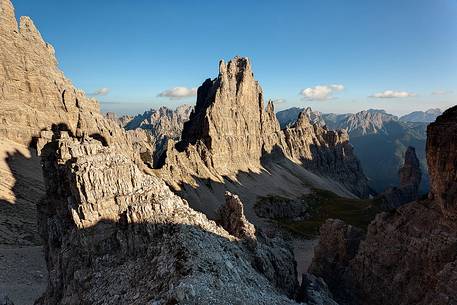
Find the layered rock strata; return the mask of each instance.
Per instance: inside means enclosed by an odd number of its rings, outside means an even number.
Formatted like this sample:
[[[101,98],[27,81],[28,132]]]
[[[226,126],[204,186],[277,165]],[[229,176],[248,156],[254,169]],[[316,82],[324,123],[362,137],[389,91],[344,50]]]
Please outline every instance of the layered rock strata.
[[[369,226],[367,236],[353,239],[346,236],[347,226],[343,225],[335,226],[333,221],[328,221],[321,229],[321,239],[312,265],[310,269],[313,273],[324,278],[337,299],[343,304],[379,304],[406,305],[427,304],[442,305],[457,304],[457,227],[454,220],[457,214],[455,208],[457,203],[454,190],[457,184],[456,167],[456,154],[457,106],[449,109],[427,128],[427,156],[431,186],[431,199],[405,205],[396,210],[379,214]],[[343,249],[352,249],[349,253]]]
[[[86,97],[82,91],[76,89],[59,69],[53,47],[45,42],[31,19],[27,17],[21,17],[18,25],[11,0],[0,0],[0,120],[1,154],[0,169],[2,178],[0,182],[0,230],[0,243],[23,245],[37,244],[41,243],[36,230],[36,203],[45,194],[39,158],[34,156],[41,151],[44,144],[52,138],[54,133],[64,130],[77,137],[92,136],[105,145],[121,147],[124,154],[134,157],[137,149],[147,161],[146,155],[147,142],[132,145],[132,141],[135,137],[125,133],[115,122],[106,119],[100,114],[98,102]],[[135,157],[140,164],[140,159]]]

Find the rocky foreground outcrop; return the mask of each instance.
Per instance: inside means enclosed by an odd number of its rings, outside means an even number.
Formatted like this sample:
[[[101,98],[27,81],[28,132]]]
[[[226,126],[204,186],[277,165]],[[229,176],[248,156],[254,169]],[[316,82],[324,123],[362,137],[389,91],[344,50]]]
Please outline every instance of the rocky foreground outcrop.
[[[414,147],[408,147],[405,153],[405,160],[403,166],[399,169],[400,187],[393,187],[386,190],[386,191],[379,195],[384,209],[390,209],[397,208],[406,203],[414,201],[418,199],[418,192],[421,181],[422,173],[420,167],[419,161],[416,155]]]
[[[244,207],[241,201],[238,196],[230,193],[231,192],[226,192],[225,197],[226,197],[226,201],[225,205],[220,208],[219,213],[219,222],[223,228],[227,230],[231,234],[239,238],[255,239],[256,232],[255,228],[246,218],[244,214]]]
[[[335,190],[343,188],[349,193],[364,197],[368,195],[367,181],[348,141],[347,133],[340,131],[332,131],[315,124],[311,124],[306,115],[301,115],[298,123],[281,131],[271,100],[265,108],[262,89],[254,77],[249,59],[240,57],[236,57],[227,63],[221,61],[219,65],[219,74],[217,78],[206,80],[198,90],[196,106],[184,126],[181,139],[178,143],[169,142],[163,162],[160,166],[159,175],[178,191],[187,185],[197,188],[208,180],[222,184],[226,183],[227,178],[233,181],[237,181],[241,173],[251,173],[259,175],[264,170],[269,171],[280,163],[282,168],[289,167],[291,171],[298,174],[301,167],[326,181],[331,180]],[[304,178],[299,183],[303,189]],[[325,187],[322,182],[318,187]],[[186,197],[185,191],[181,194]]]
[[[321,237],[310,271],[315,274],[324,278],[338,301],[344,304],[439,305],[457,304],[457,226],[455,222],[457,214],[457,199],[455,190],[457,185],[456,167],[457,161],[457,106],[447,110],[433,123],[429,125],[427,133],[427,156],[431,186],[430,199],[405,205],[395,210],[379,214],[369,226],[366,236],[358,234],[348,234],[350,227],[338,221],[330,220],[321,228]]]
[[[42,159],[47,195],[39,207],[39,228],[45,241],[46,258],[50,276],[47,292],[36,304],[298,304],[293,300],[299,291],[292,250],[278,237],[272,239],[255,233],[253,226],[244,217],[242,204],[236,196],[227,194],[227,205],[221,212],[228,223],[224,224],[235,236],[189,207],[185,201],[173,194],[163,181],[156,177],[145,174],[126,156],[113,147],[106,147],[96,140],[87,137],[82,139],[71,138],[66,132],[62,132],[43,148]],[[331,300],[328,293],[320,293],[318,288],[306,287],[300,288],[309,292],[310,300]]]

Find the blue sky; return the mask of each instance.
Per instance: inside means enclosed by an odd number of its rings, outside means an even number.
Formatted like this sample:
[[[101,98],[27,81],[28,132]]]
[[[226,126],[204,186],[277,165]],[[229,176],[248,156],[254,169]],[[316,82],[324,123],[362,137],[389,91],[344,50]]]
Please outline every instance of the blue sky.
[[[162,105],[173,107],[183,103],[194,104],[193,88],[198,87],[207,77],[216,77],[219,58],[227,60],[236,55],[246,56],[251,59],[255,76],[260,82],[266,97],[278,100],[277,109],[310,106],[314,109],[326,112],[350,112],[371,108],[381,108],[397,114],[437,107],[445,108],[456,103],[457,93],[457,0],[372,0],[344,1],[338,0],[264,1],[142,0],[89,0],[69,1],[47,0],[13,0],[17,15],[31,16],[45,39],[55,47],[60,66],[75,85],[88,93],[96,93],[103,109],[133,114]]]

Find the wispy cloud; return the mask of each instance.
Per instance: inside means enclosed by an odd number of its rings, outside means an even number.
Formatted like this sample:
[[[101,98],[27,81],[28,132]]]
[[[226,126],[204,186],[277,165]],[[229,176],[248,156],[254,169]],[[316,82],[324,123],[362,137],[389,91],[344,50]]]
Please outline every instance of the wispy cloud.
[[[195,96],[197,93],[197,88],[178,87],[174,87],[174,88],[166,90],[162,92],[157,96],[162,97],[166,97],[172,99],[180,99],[188,97]]]
[[[446,90],[435,90],[437,91],[433,91],[432,94],[432,95],[439,96],[447,95],[452,93],[452,91]]]
[[[286,99],[280,98],[276,98],[278,99],[272,99],[272,102],[275,104],[283,104],[287,102]]]
[[[369,97],[376,98],[401,98],[412,97],[416,96],[416,94],[411,92],[404,91],[386,90],[385,91],[377,93],[375,93],[369,96]]]
[[[334,98],[333,93],[342,91],[344,90],[344,86],[340,84],[333,84],[329,85],[320,85],[303,89],[300,91],[300,95],[302,95],[305,100],[314,100],[321,101],[328,100]]]
[[[106,96],[110,91],[110,89],[105,87],[103,88],[101,88],[92,93],[88,94],[91,96]]]

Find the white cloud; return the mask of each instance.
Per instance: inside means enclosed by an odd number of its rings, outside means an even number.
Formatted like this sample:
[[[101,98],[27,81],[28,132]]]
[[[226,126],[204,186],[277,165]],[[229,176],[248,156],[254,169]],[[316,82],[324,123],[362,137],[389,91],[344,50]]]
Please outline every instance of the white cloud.
[[[414,93],[403,91],[386,90],[383,92],[375,93],[371,95],[370,96],[370,97],[377,98],[398,98],[413,97],[417,95]]]
[[[444,95],[448,95],[448,94],[452,93],[452,91],[442,90],[436,90],[438,91],[434,91],[433,90],[432,95],[440,96]]]
[[[101,88],[90,94],[90,96],[105,96],[111,91],[109,90],[111,89],[103,87],[105,88]]]
[[[333,93],[342,91],[344,90],[344,86],[340,84],[333,84],[331,85],[320,85],[313,87],[307,88],[300,91],[301,96],[302,95],[305,100],[317,100],[322,101],[327,100],[333,98]]]
[[[162,97],[167,97],[171,99],[180,99],[188,97],[195,96],[197,93],[197,88],[178,87],[174,87],[174,88],[166,90],[162,92],[157,96]]]

